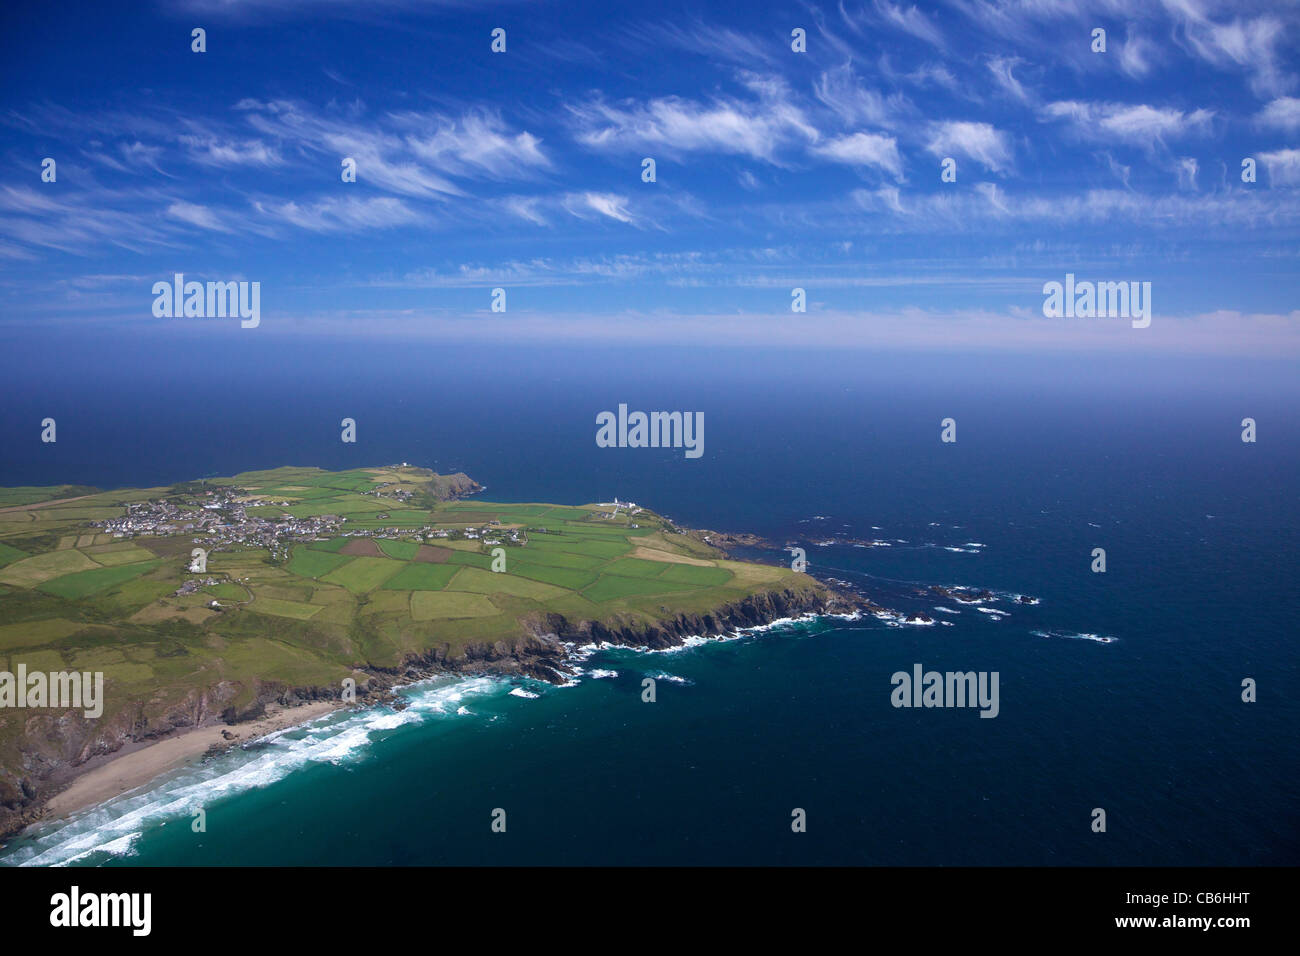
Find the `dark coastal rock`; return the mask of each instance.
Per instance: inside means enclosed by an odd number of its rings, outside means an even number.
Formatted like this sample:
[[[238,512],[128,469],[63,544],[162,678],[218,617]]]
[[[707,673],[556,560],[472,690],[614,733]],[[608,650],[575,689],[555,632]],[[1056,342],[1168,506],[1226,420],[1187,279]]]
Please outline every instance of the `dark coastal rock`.
[[[728,548],[737,546],[753,548],[766,548],[771,549],[775,547],[771,542],[757,535],[749,533],[738,533],[722,532],[700,529],[683,532],[697,540],[714,548],[726,556]]]
[[[716,637],[742,628],[758,626],[780,619],[812,613],[849,613],[864,607],[861,599],[833,592],[781,590],[760,593],[704,614],[685,614],[655,622],[635,621],[624,624],[589,621],[573,622],[561,615],[548,614],[528,623],[538,637],[576,644],[605,643],[654,649],[663,649],[680,645],[690,636]]]
[[[556,684],[565,683],[575,673],[568,663],[566,644],[606,643],[660,649],[681,645],[690,636],[716,637],[781,619],[805,615],[884,610],[857,594],[821,587],[802,590],[776,590],[756,594],[706,613],[682,614],[657,621],[573,621],[555,613],[524,621],[524,631],[515,640],[468,645],[461,656],[453,656],[446,644],[412,655],[391,669],[357,662],[353,674],[357,705],[388,704],[399,707],[406,703],[393,689],[411,681],[451,673],[530,677]],[[338,699],[342,696],[341,684],[293,687],[272,683],[257,685],[250,699],[242,685],[223,681],[159,713],[149,712],[143,702],[108,721],[87,721],[79,712],[31,717],[26,728],[22,775],[0,771],[0,840],[12,836],[42,817],[44,802],[67,785],[81,766],[94,757],[115,753],[127,744],[160,739],[182,729],[217,723],[236,724],[264,717],[268,703],[289,707],[312,701]]]
[[[950,588],[933,584],[929,589],[930,592],[961,603],[977,603],[995,599],[997,595],[986,589],[978,589],[966,587],[954,587]]]

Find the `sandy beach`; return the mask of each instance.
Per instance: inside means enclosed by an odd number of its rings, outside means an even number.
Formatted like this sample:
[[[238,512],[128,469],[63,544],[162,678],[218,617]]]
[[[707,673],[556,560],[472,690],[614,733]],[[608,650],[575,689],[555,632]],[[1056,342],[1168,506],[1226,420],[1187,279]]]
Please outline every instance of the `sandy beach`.
[[[327,714],[341,706],[338,701],[318,701],[290,708],[268,707],[267,715],[254,721],[235,725],[217,724],[190,729],[154,742],[128,747],[119,752],[90,761],[65,789],[49,800],[46,806],[46,818],[65,816],[81,809],[101,803],[125,792],[145,785],[160,775],[199,758],[213,745],[234,745],[246,742]]]

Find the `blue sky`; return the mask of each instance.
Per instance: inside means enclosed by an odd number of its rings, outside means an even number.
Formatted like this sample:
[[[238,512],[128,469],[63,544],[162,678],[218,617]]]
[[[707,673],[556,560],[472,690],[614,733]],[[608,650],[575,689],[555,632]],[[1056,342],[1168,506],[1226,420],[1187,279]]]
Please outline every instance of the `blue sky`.
[[[0,189],[0,321],[35,335],[55,327],[187,336],[242,335],[540,343],[1048,349],[1124,349],[1274,356],[1300,354],[1300,8],[1290,3],[1074,0],[701,4],[343,2],[338,0],[193,0],[177,3],[87,3],[75,16],[40,3],[5,5],[0,153],[9,173]],[[262,326],[153,317],[151,285],[180,271],[190,279],[260,281]],[[1070,272],[1082,279],[1152,282],[1153,325],[1138,331],[1121,319],[1044,319],[1042,286]],[[507,313],[489,312],[491,288],[507,288]],[[792,314],[790,289],[807,289],[808,313]],[[357,183],[341,182],[342,157],[357,159]],[[206,29],[207,52],[191,53],[191,28]],[[1242,158],[1256,159],[1257,183],[1241,182]],[[42,158],[57,160],[57,182],[41,182]],[[956,159],[957,182],[940,182],[943,158]],[[506,53],[490,51],[493,28],[506,29]],[[642,182],[642,158],[655,158],[657,182]],[[806,30],[806,53],[791,50],[792,29]],[[1091,51],[1096,27],[1106,30],[1106,53]]]

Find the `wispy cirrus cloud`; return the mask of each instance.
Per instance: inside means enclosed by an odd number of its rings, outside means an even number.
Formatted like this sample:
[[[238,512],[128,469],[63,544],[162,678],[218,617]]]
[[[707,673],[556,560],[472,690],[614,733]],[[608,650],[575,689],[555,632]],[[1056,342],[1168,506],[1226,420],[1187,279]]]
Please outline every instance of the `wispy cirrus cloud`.
[[[1261,153],[1259,158],[1264,165],[1270,178],[1270,184],[1276,186],[1293,186],[1300,185],[1300,149],[1283,149]]]
[[[467,195],[466,186],[456,180],[530,178],[551,166],[538,137],[524,130],[512,131],[496,113],[469,110],[457,117],[438,112],[407,112],[368,118],[358,110],[319,111],[297,102],[245,99],[236,104],[256,130],[304,153],[357,160],[358,175],[392,193],[435,199]]]
[[[813,82],[813,91],[817,100],[844,124],[867,124],[888,129],[898,123],[904,115],[913,113],[915,109],[905,95],[897,92],[886,94],[865,85],[849,61],[821,72]]]
[[[1149,152],[1166,146],[1167,141],[1209,133],[1214,112],[1205,108],[1186,112],[1175,108],[1073,100],[1052,102],[1042,108],[1040,115],[1044,121],[1064,121],[1075,136],[1084,140],[1102,143],[1121,143],[1139,147]]]
[[[431,165],[455,175],[466,176],[480,175],[500,179],[525,178],[538,171],[552,168],[552,162],[542,149],[540,139],[527,131],[511,132],[499,115],[483,111],[470,111],[458,118],[437,117],[408,113],[394,117],[398,126],[409,130],[406,142],[413,154]]]
[[[974,160],[992,172],[1006,172],[1013,162],[1013,150],[1008,135],[988,123],[965,121],[942,121],[930,124],[926,149],[936,156],[961,156]]]
[[[874,6],[877,15],[885,24],[928,43],[941,50],[946,46],[942,33],[929,16],[914,5],[908,6],[893,3],[888,0],[875,0]]]
[[[1279,129],[1289,132],[1293,132],[1300,128],[1300,98],[1284,96],[1270,101],[1256,118],[1257,123],[1262,126]]]
[[[747,74],[742,78],[752,95],[748,98],[720,96],[704,101],[672,96],[656,98],[644,103],[633,101],[610,103],[600,99],[569,106],[576,140],[589,147],[606,151],[658,148],[674,153],[710,152],[745,156],[779,165],[781,152],[791,146],[815,142],[820,136],[795,103],[782,79]]]
[[[202,165],[217,166],[269,166],[278,165],[283,161],[276,151],[264,142],[255,139],[242,141],[226,140],[210,135],[182,135],[179,140],[186,150],[190,159]]]
[[[587,192],[568,194],[562,198],[563,205],[570,214],[582,218],[588,218],[593,214],[627,224],[631,224],[633,219],[628,210],[628,198],[620,195],[588,191]]]
[[[615,37],[620,44],[639,53],[653,55],[655,51],[667,47],[705,57],[713,61],[735,63],[751,69],[758,63],[770,68],[778,64],[778,55],[784,52],[784,43],[773,42],[773,38],[742,32],[722,24],[705,22],[698,17],[685,23],[679,23],[672,20],[658,20],[621,28]]]
[[[1033,98],[1029,92],[1014,75],[1015,68],[1024,62],[1017,57],[997,56],[988,61],[987,67],[1000,88],[1014,99],[1025,104],[1030,103]]]
[[[886,171],[900,181],[903,179],[903,167],[896,140],[892,137],[880,134],[864,133],[855,133],[850,135],[825,141],[810,148],[813,154],[836,162],[856,166],[874,167]]]
[[[231,231],[212,210],[205,206],[178,200],[170,205],[166,211],[168,215],[178,220],[203,229],[221,232],[227,232]]]
[[[1131,28],[1128,34],[1119,45],[1118,53],[1120,68],[1128,76],[1134,79],[1143,79],[1150,74],[1159,56],[1157,45],[1134,33]]]
[[[1287,25],[1282,9],[1251,15],[1230,4],[1220,8],[1195,0],[1163,0],[1164,7],[1178,26],[1174,38],[1203,61],[1221,70],[1244,73],[1253,92],[1262,95],[1276,94],[1294,88],[1296,75],[1284,65],[1282,50],[1288,42],[1295,43],[1288,37],[1295,24]],[[1284,15],[1294,20],[1295,9],[1293,5]]]
[[[356,198],[352,197],[325,197],[309,202],[254,202],[254,208],[268,217],[313,232],[333,232],[380,229],[409,225],[422,221],[423,217],[400,199],[393,197]]]
[[[1119,222],[1168,230],[1213,227],[1244,229],[1295,229],[1300,226],[1300,197],[1266,198],[1261,194],[1241,189],[1208,193],[1141,193],[1133,190],[1093,189],[1067,195],[1013,193],[988,182],[969,192],[905,195],[895,187],[854,190],[850,196],[858,208],[902,231],[925,233],[984,231],[991,233],[997,225],[1050,224],[1100,227]],[[1281,177],[1300,176],[1300,150],[1269,154]]]

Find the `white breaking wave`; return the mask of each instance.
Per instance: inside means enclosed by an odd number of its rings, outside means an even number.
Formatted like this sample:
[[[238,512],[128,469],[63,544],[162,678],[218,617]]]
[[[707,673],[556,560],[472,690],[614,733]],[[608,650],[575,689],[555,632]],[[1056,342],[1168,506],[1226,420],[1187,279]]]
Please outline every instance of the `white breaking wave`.
[[[663,680],[683,685],[692,685],[693,681],[680,676],[661,671],[647,675],[656,680]]]
[[[1106,644],[1118,642],[1118,639],[1110,636],[1103,636],[1095,633],[1087,632],[1073,634],[1051,631],[1032,631],[1033,635],[1045,638],[1067,639],[1074,640],[1086,640]]]
[[[326,762],[339,765],[363,759],[374,735],[427,720],[470,714],[461,701],[500,694],[507,685],[498,678],[438,678],[401,689],[410,704],[401,711],[382,706],[355,711],[339,711],[258,739],[206,762],[189,766],[63,820],[38,825],[21,838],[20,847],[0,861],[3,865],[61,866],[97,858],[133,855],[144,829],[171,821],[186,825],[196,811],[223,797],[270,785],[307,765]]]
[[[467,699],[507,695],[536,700],[541,694],[508,684],[508,679],[489,677],[441,677],[407,686],[400,691],[408,705],[399,711],[386,706],[335,712],[306,723],[272,733],[205,762],[184,767],[137,789],[61,820],[37,825],[24,834],[15,850],[0,859],[0,865],[55,866],[134,855],[145,829],[156,826],[187,825],[195,812],[220,798],[274,784],[307,765],[326,762],[339,765],[364,759],[376,735],[431,720],[476,716],[463,704]],[[719,637],[688,636],[681,646],[659,650],[610,644],[564,645],[573,659],[584,660],[600,650],[672,653],[707,644],[738,640],[762,632],[817,620],[819,615],[809,614],[794,618],[784,618]],[[676,683],[691,684],[691,680],[662,672],[655,677]],[[616,676],[617,671],[592,669],[591,678]],[[481,715],[488,722],[499,720],[500,714]],[[833,616],[857,620],[859,612]]]

